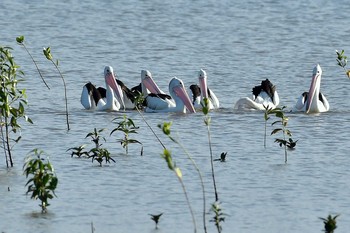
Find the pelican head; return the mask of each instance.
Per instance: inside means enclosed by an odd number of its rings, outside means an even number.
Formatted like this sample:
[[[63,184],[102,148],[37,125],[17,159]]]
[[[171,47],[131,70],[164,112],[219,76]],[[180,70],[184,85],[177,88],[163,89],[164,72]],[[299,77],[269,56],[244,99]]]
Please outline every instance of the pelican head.
[[[142,85],[147,88],[150,92],[155,94],[159,94],[163,93],[158,86],[154,81],[152,77],[151,72],[147,70],[142,70],[141,73],[141,81]]]
[[[181,80],[175,77],[170,81],[169,86],[169,91],[171,95],[174,99],[176,103],[176,106],[179,106],[179,100],[181,100],[190,113],[194,113],[196,112],[192,103],[187,93],[183,83]]]
[[[203,99],[206,98],[208,99],[207,84],[207,75],[205,70],[201,69],[200,70],[198,74],[199,83],[200,85],[201,95]]]
[[[104,74],[106,85],[106,86],[111,88],[116,96],[117,99],[120,104],[122,104],[122,106],[124,106],[123,95],[122,91],[119,85],[117,85],[113,69],[111,66],[106,66],[104,70]]]
[[[322,74],[322,70],[319,64],[318,64],[314,67],[313,72],[312,79],[308,95],[306,106],[306,113],[313,112],[319,112],[318,107],[318,101],[320,90],[321,78]]]

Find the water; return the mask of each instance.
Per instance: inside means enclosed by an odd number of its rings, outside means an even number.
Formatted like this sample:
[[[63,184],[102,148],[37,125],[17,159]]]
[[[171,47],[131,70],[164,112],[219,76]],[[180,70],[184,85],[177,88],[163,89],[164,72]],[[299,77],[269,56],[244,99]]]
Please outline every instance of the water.
[[[4,0],[0,3],[1,23],[0,43],[14,48],[15,59],[25,73],[26,81],[20,86],[27,89],[29,104],[28,113],[35,125],[22,124],[22,140],[14,149],[15,167],[7,171],[3,160],[0,169],[0,228],[1,232],[91,232],[91,222],[98,232],[193,232],[192,222],[181,187],[160,156],[162,148],[137,112],[103,113],[84,111],[79,101],[82,86],[88,81],[103,85],[103,69],[105,65],[112,65],[119,78],[131,87],[139,83],[141,69],[149,69],[160,87],[165,89],[172,75],[181,78],[188,86],[196,80],[196,73],[201,68],[207,69],[209,86],[215,91],[221,102],[222,109],[211,113],[212,120],[211,131],[214,156],[218,157],[223,150],[228,152],[227,163],[215,163],[216,178],[220,201],[226,217],[223,227],[224,232],[320,232],[324,225],[318,217],[339,214],[337,233],[346,232],[350,229],[349,192],[349,114],[348,91],[349,81],[335,61],[335,49],[350,51],[347,39],[350,31],[347,27],[349,11],[345,1],[224,1],[86,1],[14,1]],[[233,110],[234,103],[241,97],[250,95],[252,87],[268,77],[277,86],[282,104],[292,108],[299,94],[309,88],[313,66],[319,62],[323,69],[322,90],[330,102],[331,110],[327,113],[315,115],[289,114],[289,127],[298,143],[296,151],[289,151],[288,163],[284,165],[284,154],[272,137],[267,136],[267,149],[263,148],[264,120],[261,112],[237,112]],[[145,118],[171,150],[178,166],[182,169],[185,183],[196,218],[198,232],[203,232],[202,215],[202,195],[198,176],[182,149],[164,137],[156,125],[168,120],[173,122],[172,130],[196,161],[204,176],[208,209],[214,199],[207,134],[201,113],[193,115],[146,114]],[[25,196],[25,178],[22,174],[23,161],[26,154],[34,148],[41,148],[49,155],[59,178],[56,198],[51,200],[48,214],[40,215],[39,203]],[[95,128],[107,128],[105,134],[107,141],[104,145],[110,150],[116,162],[101,168],[89,160],[71,158],[67,148],[90,143],[84,136]],[[131,144],[127,157],[116,140],[120,135],[109,137],[109,133],[116,125],[112,120],[126,114],[141,128],[135,138],[144,144],[144,156],[140,157],[140,146]],[[42,47],[51,46],[53,57],[58,59],[67,83],[71,130],[66,131],[62,82],[53,67],[42,55]],[[46,90],[27,54],[14,40],[19,35],[25,35],[27,46],[37,61],[52,90]],[[155,214],[164,212],[157,231],[148,213]],[[207,216],[208,232],[217,232],[209,220],[214,216],[211,212]]]

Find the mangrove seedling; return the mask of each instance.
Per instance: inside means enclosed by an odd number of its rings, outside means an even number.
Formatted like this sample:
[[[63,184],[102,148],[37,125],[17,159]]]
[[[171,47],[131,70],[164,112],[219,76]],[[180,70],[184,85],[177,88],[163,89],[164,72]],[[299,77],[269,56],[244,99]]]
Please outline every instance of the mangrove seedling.
[[[326,218],[322,218],[320,217],[321,220],[323,220],[324,226],[324,232],[329,233],[334,233],[334,232],[337,227],[336,222],[336,218],[340,215],[337,215],[333,217],[332,215],[328,215],[328,217]]]
[[[100,144],[100,139],[103,139],[106,143],[106,141],[105,137],[104,137],[100,135],[105,129],[101,129],[97,130],[95,127],[94,130],[91,132],[87,134],[85,138],[86,138],[90,137],[92,142],[95,144],[95,148],[99,148],[102,144],[101,142]]]
[[[36,61],[35,61],[33,57],[27,48],[24,42],[24,37],[23,35],[21,36],[16,37],[16,39],[17,43],[23,47],[26,51],[30,57],[34,64],[42,80],[48,89],[50,89],[50,88],[46,82],[38,66]]]
[[[105,142],[106,141],[105,137],[101,136],[101,132],[105,130],[106,129],[101,129],[97,130],[95,127],[94,130],[86,135],[86,138],[90,136],[91,140],[95,145],[95,147],[91,149],[88,153],[88,157],[91,158],[92,158],[92,163],[95,159],[102,167],[102,163],[104,160],[109,163],[110,163],[110,161],[116,162],[115,161],[110,155],[110,153],[107,149],[100,147],[102,146],[102,142],[101,144],[100,141],[102,138]]]
[[[20,118],[24,118],[28,123],[33,123],[31,119],[25,114],[25,107],[27,104],[27,100],[25,89],[19,89],[18,84],[23,80],[17,79],[18,76],[22,76],[25,74],[19,70],[19,66],[15,62],[13,57],[11,53],[12,48],[8,47],[4,47],[0,46],[0,137],[5,158],[7,167],[13,167],[12,149],[16,142],[17,144],[21,138],[20,135],[15,138],[12,138],[11,134],[15,135],[20,133],[21,127],[18,121]]]
[[[135,139],[131,139],[129,136],[131,135],[129,134],[137,134],[137,129],[139,129],[139,127],[136,127],[136,126],[132,119],[126,117],[126,115],[124,115],[122,121],[117,122],[118,126],[114,129],[113,129],[110,134],[111,136],[114,132],[118,131],[122,132],[124,136],[122,139],[118,139],[117,141],[121,143],[122,147],[126,149],[125,150],[126,154],[128,154],[128,145],[133,143],[137,143],[141,145],[141,151],[140,153],[142,157],[143,153],[143,147],[142,143]],[[119,118],[115,118],[113,121],[117,120]]]
[[[215,195],[215,202],[219,201],[218,194],[216,186],[215,174],[214,169],[213,161],[213,156],[211,138],[210,128],[211,118],[208,114],[209,114],[209,100],[208,98],[204,98],[203,100],[202,107],[202,111],[205,117],[204,120],[205,125],[207,126],[208,138],[209,150],[210,154],[211,170],[213,183]]]
[[[154,215],[152,214],[148,214],[152,217],[151,218],[155,223],[155,228],[158,229],[158,224],[159,220],[163,213],[159,213],[161,214]]]
[[[270,109],[266,111],[265,112],[265,120],[266,118],[266,114],[268,115],[267,116],[272,114],[276,115],[274,116],[281,119],[274,121],[271,125],[273,126],[279,123],[281,127],[276,128],[272,130],[271,135],[277,134],[277,133],[281,132],[283,137],[284,138],[276,138],[274,143],[278,143],[281,148],[283,145],[285,152],[285,163],[287,163],[287,148],[292,149],[295,147],[298,140],[294,141],[291,137],[292,137],[292,133],[291,132],[287,127],[288,121],[288,117],[286,116],[285,115],[283,111],[286,107],[284,106],[281,108]],[[289,137],[288,139],[287,141],[287,137]]]
[[[40,206],[42,210],[42,214],[47,212],[47,207],[49,206],[48,199],[52,199],[55,195],[55,190],[58,183],[58,179],[55,173],[52,165],[48,159],[42,158],[42,156],[45,153],[41,150],[35,149],[28,154],[25,162],[23,168],[26,178],[31,177],[26,184],[28,187],[26,194],[31,193],[31,199],[39,199],[41,202]]]
[[[221,208],[220,207],[219,202],[216,202],[212,204],[211,211],[214,212],[214,217],[209,221],[214,222],[214,223],[219,233],[223,231],[222,230],[221,222],[224,222],[225,220],[224,213],[223,213]]]
[[[75,155],[80,158],[80,157],[86,155],[84,156],[89,156],[88,152],[83,149],[85,149],[85,145],[80,145],[82,146],[74,147],[67,149],[67,151],[71,150],[72,151],[71,153],[71,157],[73,157]]]
[[[344,50],[343,50],[340,52],[339,53],[336,49],[337,58],[336,60],[338,65],[343,68],[343,69],[348,77],[349,79],[350,77],[350,70],[348,69],[347,68],[347,56],[344,55]]]
[[[67,129],[70,130],[69,121],[68,105],[67,94],[66,85],[65,80],[58,66],[59,66],[59,61],[57,58],[56,61],[54,61],[52,56],[50,47],[46,47],[48,48],[43,48],[43,52],[45,56],[48,60],[52,62],[52,63],[55,67],[59,74],[63,82],[64,88],[65,105],[66,111],[66,119]]]
[[[110,161],[117,162],[110,156],[110,152],[107,149],[103,148],[94,148],[89,151],[89,158],[92,158],[92,163],[95,159],[98,162],[101,167],[102,167],[102,162],[104,161],[110,163]]]

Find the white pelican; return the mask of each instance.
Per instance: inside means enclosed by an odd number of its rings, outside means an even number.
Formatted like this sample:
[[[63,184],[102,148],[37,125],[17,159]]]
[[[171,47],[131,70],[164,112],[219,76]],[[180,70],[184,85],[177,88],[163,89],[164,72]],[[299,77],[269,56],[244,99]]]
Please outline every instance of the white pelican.
[[[191,113],[195,113],[195,110],[186,91],[182,81],[174,76],[169,83],[169,92],[174,102],[168,101],[169,96],[165,94],[159,94],[151,93],[147,95],[145,99],[145,103],[147,107],[145,108],[145,112],[179,112],[186,113],[186,109]],[[143,80],[143,86],[149,90],[153,90],[154,85],[148,78],[147,80]]]
[[[104,70],[104,74],[106,87],[104,94],[103,88],[97,88],[89,82],[83,88],[81,96],[81,103],[85,109],[97,110],[101,111],[105,110],[118,111],[124,105],[123,98],[123,94],[121,89],[119,85],[117,85],[114,75],[112,67],[106,66]]]
[[[190,86],[190,89],[192,93],[193,100],[193,104],[196,109],[198,109],[202,108],[203,100],[206,97],[209,101],[209,109],[218,109],[220,105],[218,99],[215,94],[212,90],[208,88],[207,83],[207,76],[206,72],[202,69],[201,69],[198,74],[199,86],[195,84]]]
[[[175,107],[175,102],[171,96],[164,93],[153,80],[151,72],[147,70],[142,70],[141,73],[141,88],[146,102],[146,99],[151,97],[155,95],[152,95],[155,94],[159,97],[163,99],[163,101],[156,103],[158,104],[157,108],[161,109],[169,107]],[[151,96],[149,97],[150,94],[152,94]]]
[[[325,96],[320,92],[320,88],[321,80],[322,70],[319,64],[317,64],[314,68],[310,87],[309,92],[304,92],[299,98],[294,108],[294,111],[301,111],[307,113],[315,113],[326,112],[328,111],[330,107],[328,102]]]
[[[138,92],[138,86],[136,86],[131,89],[128,88],[121,80],[117,79],[116,80],[117,84],[119,85],[123,93],[123,101],[124,103],[123,108],[126,109],[131,109],[131,110],[135,109],[135,102],[140,92]]]
[[[234,107],[234,109],[246,109],[265,110],[265,106],[273,109],[277,107],[279,104],[279,96],[276,90],[276,87],[267,79],[263,81],[262,80],[261,85],[257,86],[255,86],[252,90],[253,95],[252,99],[248,97],[246,97],[239,99],[236,103]]]

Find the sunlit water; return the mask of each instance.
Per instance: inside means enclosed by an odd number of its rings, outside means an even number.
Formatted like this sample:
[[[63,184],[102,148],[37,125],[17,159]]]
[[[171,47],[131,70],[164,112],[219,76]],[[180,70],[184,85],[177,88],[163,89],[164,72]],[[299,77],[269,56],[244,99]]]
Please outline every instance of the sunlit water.
[[[25,73],[26,81],[18,86],[27,89],[29,103],[27,112],[34,122],[34,126],[22,122],[22,140],[14,148],[15,167],[7,170],[2,155],[0,171],[0,232],[91,232],[91,222],[96,232],[193,232],[194,228],[181,186],[160,156],[163,149],[137,112],[102,113],[83,110],[79,100],[82,87],[88,80],[103,86],[103,68],[107,65],[113,66],[119,78],[132,87],[140,82],[140,69],[149,69],[160,87],[165,90],[172,75],[181,78],[188,86],[196,81],[197,71],[201,68],[207,69],[209,86],[215,91],[221,102],[221,109],[212,113],[211,134],[213,152],[216,159],[223,151],[228,152],[226,163],[214,162],[218,192],[225,218],[223,232],[321,232],[323,224],[319,217],[339,214],[337,233],[346,233],[350,230],[349,163],[349,81],[335,61],[335,50],[344,49],[349,54],[349,10],[345,1],[324,1],[320,0],[298,1],[117,1],[15,1],[3,0],[0,4],[0,44],[13,47],[15,59]],[[290,118],[288,126],[298,143],[295,151],[289,151],[288,163],[284,164],[284,150],[274,143],[274,136],[267,136],[267,149],[264,148],[264,118],[261,112],[238,112],[233,110],[234,103],[241,97],[250,96],[252,87],[268,77],[277,87],[282,104],[291,108],[300,94],[309,88],[313,66],[319,62],[324,71],[321,88],[332,108],[328,113],[312,115],[286,113]],[[145,114],[145,118],[172,153],[178,167],[182,168],[183,178],[196,218],[198,232],[203,232],[201,187],[197,173],[181,148],[162,135],[156,124],[172,120],[172,133],[190,153],[198,165],[204,177],[207,204],[206,208],[208,232],[215,232],[209,205],[215,201],[211,172],[207,131],[201,113],[191,115],[157,114]],[[39,202],[26,197],[25,176],[21,173],[25,155],[34,148],[39,148],[49,154],[59,179],[56,198],[50,201],[49,214],[40,214]],[[95,128],[105,128],[106,146],[117,162],[101,167],[87,159],[71,158],[67,148],[91,143],[84,137]],[[140,126],[139,134],[133,136],[144,144],[144,155],[140,156],[140,145],[131,144],[128,156],[116,140],[122,136],[114,133],[110,138],[109,133],[116,125],[112,120],[125,114]],[[58,60],[67,83],[71,130],[66,131],[62,81],[53,67],[42,55],[42,47],[51,46],[52,55]],[[19,35],[25,35],[27,46],[37,61],[52,90],[46,89],[28,55],[14,40]],[[149,215],[163,212],[157,231]]]

